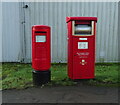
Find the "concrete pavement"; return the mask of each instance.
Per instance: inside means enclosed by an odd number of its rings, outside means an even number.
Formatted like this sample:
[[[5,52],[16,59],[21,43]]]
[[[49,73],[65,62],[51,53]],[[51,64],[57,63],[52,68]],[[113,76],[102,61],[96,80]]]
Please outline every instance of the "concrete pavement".
[[[81,85],[77,86],[69,86],[51,87],[47,87],[39,88],[41,87],[35,88],[30,88],[22,90],[3,90],[2,94],[3,98],[3,103],[118,103],[118,88],[112,87],[102,87],[90,86]]]

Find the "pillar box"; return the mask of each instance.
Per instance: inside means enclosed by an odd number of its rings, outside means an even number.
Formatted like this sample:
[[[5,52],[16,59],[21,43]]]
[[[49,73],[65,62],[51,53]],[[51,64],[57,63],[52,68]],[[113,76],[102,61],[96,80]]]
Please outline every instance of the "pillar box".
[[[50,81],[50,72],[51,62],[50,45],[50,28],[49,26],[41,25],[36,25],[32,27],[32,68],[34,69],[33,72],[33,81],[35,85],[41,85],[46,83]]]

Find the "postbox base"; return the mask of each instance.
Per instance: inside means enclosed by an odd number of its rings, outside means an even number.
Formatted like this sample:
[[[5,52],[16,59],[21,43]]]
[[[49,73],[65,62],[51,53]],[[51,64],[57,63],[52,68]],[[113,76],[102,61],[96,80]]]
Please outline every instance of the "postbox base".
[[[45,84],[49,82],[50,82],[51,78],[51,71],[50,70],[42,71],[38,71],[34,70],[32,71],[33,75],[33,84],[37,86],[42,86],[40,85]]]

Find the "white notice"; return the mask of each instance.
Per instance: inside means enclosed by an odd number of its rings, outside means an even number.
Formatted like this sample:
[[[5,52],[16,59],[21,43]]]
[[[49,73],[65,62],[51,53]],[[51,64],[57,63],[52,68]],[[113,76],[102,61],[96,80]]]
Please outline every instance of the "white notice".
[[[44,35],[37,35],[36,38],[36,42],[46,42],[46,36]]]
[[[78,49],[88,49],[88,42],[78,42]]]

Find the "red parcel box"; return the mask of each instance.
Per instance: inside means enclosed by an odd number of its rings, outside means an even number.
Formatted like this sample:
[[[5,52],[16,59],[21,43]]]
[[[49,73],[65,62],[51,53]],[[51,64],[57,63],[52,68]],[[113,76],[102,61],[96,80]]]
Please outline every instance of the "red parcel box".
[[[95,17],[67,17],[66,19],[68,30],[68,75],[70,79],[90,79],[94,78],[95,62],[95,44],[96,30],[96,26],[97,18]]]
[[[51,50],[50,45],[50,28],[49,26],[41,25],[36,25],[32,27],[32,68],[34,69],[33,74],[33,78],[34,84],[39,85],[46,83],[49,81],[50,81],[50,73],[51,59],[50,48]]]

